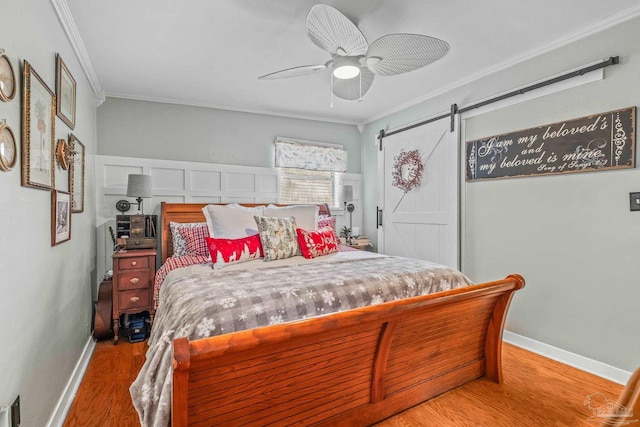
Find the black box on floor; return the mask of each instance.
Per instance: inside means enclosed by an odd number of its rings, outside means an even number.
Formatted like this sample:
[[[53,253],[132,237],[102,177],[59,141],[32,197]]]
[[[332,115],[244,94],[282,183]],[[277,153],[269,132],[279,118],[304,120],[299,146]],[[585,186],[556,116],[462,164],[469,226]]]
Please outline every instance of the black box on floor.
[[[137,314],[123,314],[123,335],[129,337],[130,342],[140,342],[148,338],[150,331],[150,317],[149,312],[145,311]]]

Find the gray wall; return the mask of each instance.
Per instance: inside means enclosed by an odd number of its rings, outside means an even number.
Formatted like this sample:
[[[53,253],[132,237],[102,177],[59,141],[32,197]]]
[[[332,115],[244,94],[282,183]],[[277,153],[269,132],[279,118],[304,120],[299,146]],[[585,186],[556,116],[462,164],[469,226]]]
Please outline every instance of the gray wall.
[[[464,217],[463,271],[476,281],[496,279],[513,272],[522,273],[527,280],[527,287],[514,297],[507,323],[507,330],[631,372],[640,364],[640,318],[637,307],[640,296],[640,283],[637,274],[640,234],[640,213],[629,211],[629,191],[640,191],[640,171],[630,170],[510,179],[463,184]],[[365,200],[365,232],[375,236],[376,166],[377,152],[371,141],[380,128],[389,129],[446,111],[451,103],[465,104],[611,55],[620,55],[622,64],[606,69],[604,80],[549,95],[462,121],[468,140],[640,104],[640,19],[635,20],[546,54],[367,125],[363,134],[363,177]]]
[[[360,173],[360,134],[355,125],[350,125],[199,107],[112,98],[108,98],[98,109],[98,154],[117,156],[241,165],[264,167],[274,167],[274,138],[278,136],[342,144],[348,152],[348,173]]]
[[[51,415],[89,338],[91,318],[91,278],[95,264],[95,201],[94,168],[96,120],[93,94],[49,0],[7,0],[2,2],[2,29],[0,33],[0,47],[5,49],[16,71],[20,90],[11,103],[0,102],[0,119],[6,119],[16,135],[19,151],[21,146],[22,61],[26,59],[51,89],[55,92],[55,53],[59,52],[77,82],[77,124],[73,133],[86,145],[86,189],[85,212],[72,215],[71,240],[54,247],[50,244],[51,222],[51,192],[21,186],[21,156],[12,172],[0,172],[0,222],[2,226],[0,252],[0,326],[0,405],[9,405],[19,393],[21,400],[23,426],[44,426]],[[68,190],[67,172],[57,168],[55,178],[57,190]],[[70,130],[60,119],[56,119],[56,138],[67,138]]]

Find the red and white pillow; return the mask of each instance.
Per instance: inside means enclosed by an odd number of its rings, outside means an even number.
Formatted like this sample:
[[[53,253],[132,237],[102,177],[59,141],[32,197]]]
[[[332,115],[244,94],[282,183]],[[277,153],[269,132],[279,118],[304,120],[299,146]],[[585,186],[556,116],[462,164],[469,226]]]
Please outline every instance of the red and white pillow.
[[[173,247],[173,257],[190,256],[204,256],[208,257],[209,253],[204,239],[210,235],[206,223],[181,223],[171,222],[170,227],[172,235]]]
[[[307,231],[299,228],[296,230],[299,246],[303,256],[308,259],[330,254],[338,251],[338,241],[334,232],[329,226],[315,231]]]
[[[209,252],[215,269],[219,269],[232,264],[245,262],[261,258],[264,256],[259,234],[237,239],[227,239],[206,237],[206,244]]]
[[[318,220],[318,224],[317,229],[320,229],[328,227],[332,229],[336,237],[337,242],[339,240],[338,235],[336,227],[336,218],[332,216],[323,216],[325,217],[320,217]]]
[[[191,228],[186,228],[180,231],[186,243],[186,250],[188,255],[193,256],[207,256],[209,252],[205,239],[209,237],[209,232],[207,227],[193,227]]]

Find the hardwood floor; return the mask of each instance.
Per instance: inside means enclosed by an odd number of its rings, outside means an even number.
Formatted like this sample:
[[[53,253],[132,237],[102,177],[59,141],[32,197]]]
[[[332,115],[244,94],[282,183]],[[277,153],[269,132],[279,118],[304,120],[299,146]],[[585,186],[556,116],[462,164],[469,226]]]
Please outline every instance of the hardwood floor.
[[[598,392],[615,402],[624,387],[614,383],[505,343],[503,349],[504,384],[496,384],[484,379],[476,380],[377,424],[376,427],[453,426],[485,426],[490,427],[541,426],[598,426],[598,422],[588,421],[593,412],[583,404],[589,395]],[[128,389],[145,359],[146,343],[131,344],[125,341],[114,347],[109,340],[97,343],[93,357],[65,422],[64,427],[81,426],[139,426],[137,415],[132,405]]]

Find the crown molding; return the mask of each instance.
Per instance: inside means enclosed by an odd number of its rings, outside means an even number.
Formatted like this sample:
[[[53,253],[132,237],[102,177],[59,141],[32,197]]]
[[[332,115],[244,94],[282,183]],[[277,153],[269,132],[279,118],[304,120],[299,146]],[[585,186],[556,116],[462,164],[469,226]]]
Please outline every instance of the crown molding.
[[[290,113],[264,109],[252,108],[248,108],[229,105],[211,103],[178,99],[132,95],[119,93],[107,92],[106,97],[141,101],[162,103],[198,107],[208,108],[248,113],[274,116],[297,119],[317,121],[357,126],[362,124],[360,122],[347,120],[343,120],[326,117]]]
[[[640,16],[640,5],[627,9],[604,19],[596,24],[575,32],[567,36],[542,46],[542,47],[525,52],[521,55],[481,71],[465,79],[459,80],[430,93],[376,115],[363,121],[364,125],[370,123],[418,104],[425,101],[481,79],[488,76],[567,45],[601,32],[633,19]]]
[[[89,57],[79,32],[67,4],[66,0],[50,0],[58,17],[60,23],[70,43],[83,70],[96,97],[96,105],[99,106],[104,100],[104,93]]]

